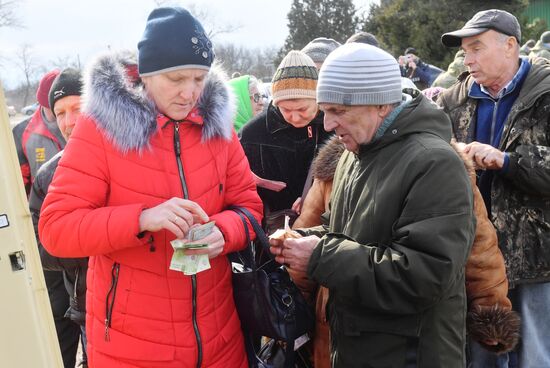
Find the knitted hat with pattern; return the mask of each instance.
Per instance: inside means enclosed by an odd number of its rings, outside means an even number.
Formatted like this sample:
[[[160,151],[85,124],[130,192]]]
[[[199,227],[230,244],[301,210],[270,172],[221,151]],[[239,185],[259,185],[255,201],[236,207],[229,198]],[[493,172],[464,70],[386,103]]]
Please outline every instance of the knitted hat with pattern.
[[[273,103],[276,104],[280,101],[294,99],[315,99],[318,75],[318,72],[312,59],[301,51],[292,50],[287,54],[278,67],[272,80],[272,89]]]

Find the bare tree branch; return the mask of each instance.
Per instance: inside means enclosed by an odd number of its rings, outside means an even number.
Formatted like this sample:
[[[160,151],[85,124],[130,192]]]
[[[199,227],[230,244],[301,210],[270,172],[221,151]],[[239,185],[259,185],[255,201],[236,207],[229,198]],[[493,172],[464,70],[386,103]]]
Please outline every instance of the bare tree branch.
[[[226,34],[234,32],[243,27],[241,24],[235,23],[236,24],[221,21],[212,13],[210,9],[203,7],[199,6],[194,3],[187,3],[187,9],[202,23],[209,38],[212,39],[221,34]]]
[[[18,69],[22,72],[24,76],[25,82],[24,81],[25,92],[23,100],[23,105],[27,104],[29,96],[31,93],[32,85],[36,82],[38,74],[44,70],[40,66],[37,60],[32,52],[32,47],[28,44],[22,44],[16,53],[15,57],[14,62]]]
[[[221,34],[226,34],[234,32],[243,27],[242,25],[237,23],[235,24],[221,21],[212,13],[211,9],[201,6],[200,6],[193,2],[189,2],[174,0],[153,0],[157,7],[166,6],[182,6],[184,7],[199,20],[205,29],[207,36],[212,39]],[[181,4],[185,2],[185,5]]]
[[[169,0],[153,0],[153,1],[156,5],[158,7],[166,6],[170,6],[171,5]]]
[[[67,55],[61,56],[62,55],[58,56],[53,60],[51,60],[49,64],[51,65],[52,69],[57,69],[62,70],[68,68],[72,68],[80,70],[81,69],[81,65],[80,60],[78,56],[71,56]]]
[[[17,0],[0,0],[0,28],[5,27],[22,27],[22,21],[17,17],[16,10],[17,6],[19,5]]]
[[[275,71],[274,59],[277,53],[277,48],[254,48],[252,49],[228,43],[229,44],[216,44],[215,49],[216,57],[226,71],[230,74],[234,72],[238,72],[242,74],[250,74],[256,76],[257,78],[270,80]]]

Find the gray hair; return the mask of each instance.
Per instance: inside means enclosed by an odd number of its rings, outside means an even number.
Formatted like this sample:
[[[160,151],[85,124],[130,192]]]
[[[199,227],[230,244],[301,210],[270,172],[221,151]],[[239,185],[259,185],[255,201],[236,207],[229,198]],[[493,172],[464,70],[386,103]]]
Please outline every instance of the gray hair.
[[[256,88],[259,92],[263,91],[261,89],[261,82],[255,77],[251,75],[249,77],[248,86],[249,94],[251,93],[254,88]]]
[[[517,41],[517,39],[513,36],[511,36],[501,32],[495,31],[497,34],[497,38],[501,43],[505,43],[510,37],[514,38],[514,40],[516,40],[516,51],[519,53],[521,47]]]

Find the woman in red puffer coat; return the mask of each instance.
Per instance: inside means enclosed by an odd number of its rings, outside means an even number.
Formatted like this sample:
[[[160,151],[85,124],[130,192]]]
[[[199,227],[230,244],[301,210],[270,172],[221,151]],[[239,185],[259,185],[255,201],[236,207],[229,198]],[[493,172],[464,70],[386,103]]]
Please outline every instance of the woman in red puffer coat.
[[[183,8],[157,8],[150,14],[142,40],[139,44],[139,73],[143,83],[135,88],[129,81],[119,57],[111,55],[101,57],[89,68],[85,85],[85,113],[77,125],[65,150],[43,206],[39,226],[41,240],[51,254],[64,257],[90,257],[87,285],[87,328],[89,365],[95,367],[246,367],[247,363],[239,321],[233,301],[230,264],[225,254],[245,248],[245,235],[240,216],[227,208],[232,205],[246,207],[261,221],[262,206],[245,156],[232,127],[232,109],[231,96],[218,71],[210,68],[214,57],[210,43],[200,23]],[[198,242],[209,244],[205,249],[189,251],[185,254],[208,254],[211,268],[191,276],[169,269],[173,252],[170,242],[176,238],[185,239],[190,227],[215,220],[213,231]]]

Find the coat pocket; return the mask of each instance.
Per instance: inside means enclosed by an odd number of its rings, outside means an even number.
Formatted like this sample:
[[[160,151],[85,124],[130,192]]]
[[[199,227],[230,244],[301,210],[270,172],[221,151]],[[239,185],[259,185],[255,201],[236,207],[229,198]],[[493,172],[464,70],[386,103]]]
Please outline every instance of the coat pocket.
[[[548,212],[536,207],[524,207],[522,210],[523,215],[520,221],[516,244],[521,245],[523,249],[523,268],[528,271],[529,275],[524,275],[529,278],[537,277],[537,273],[550,267],[550,235],[550,216]]]
[[[168,362],[173,360],[175,356],[175,347],[144,340],[122,333],[111,327],[109,333],[110,337],[109,342],[102,338],[96,339],[92,342],[92,346],[99,352],[112,357],[132,361]],[[102,324],[95,322],[93,326],[94,331],[92,332],[94,336],[102,336],[104,331]]]
[[[348,313],[344,313],[342,323],[343,323],[342,330],[345,336],[359,336],[364,332],[371,332],[396,335],[408,337],[418,337],[420,334],[420,328],[421,324],[419,315],[395,315],[376,313],[371,313],[367,311],[359,315]]]

